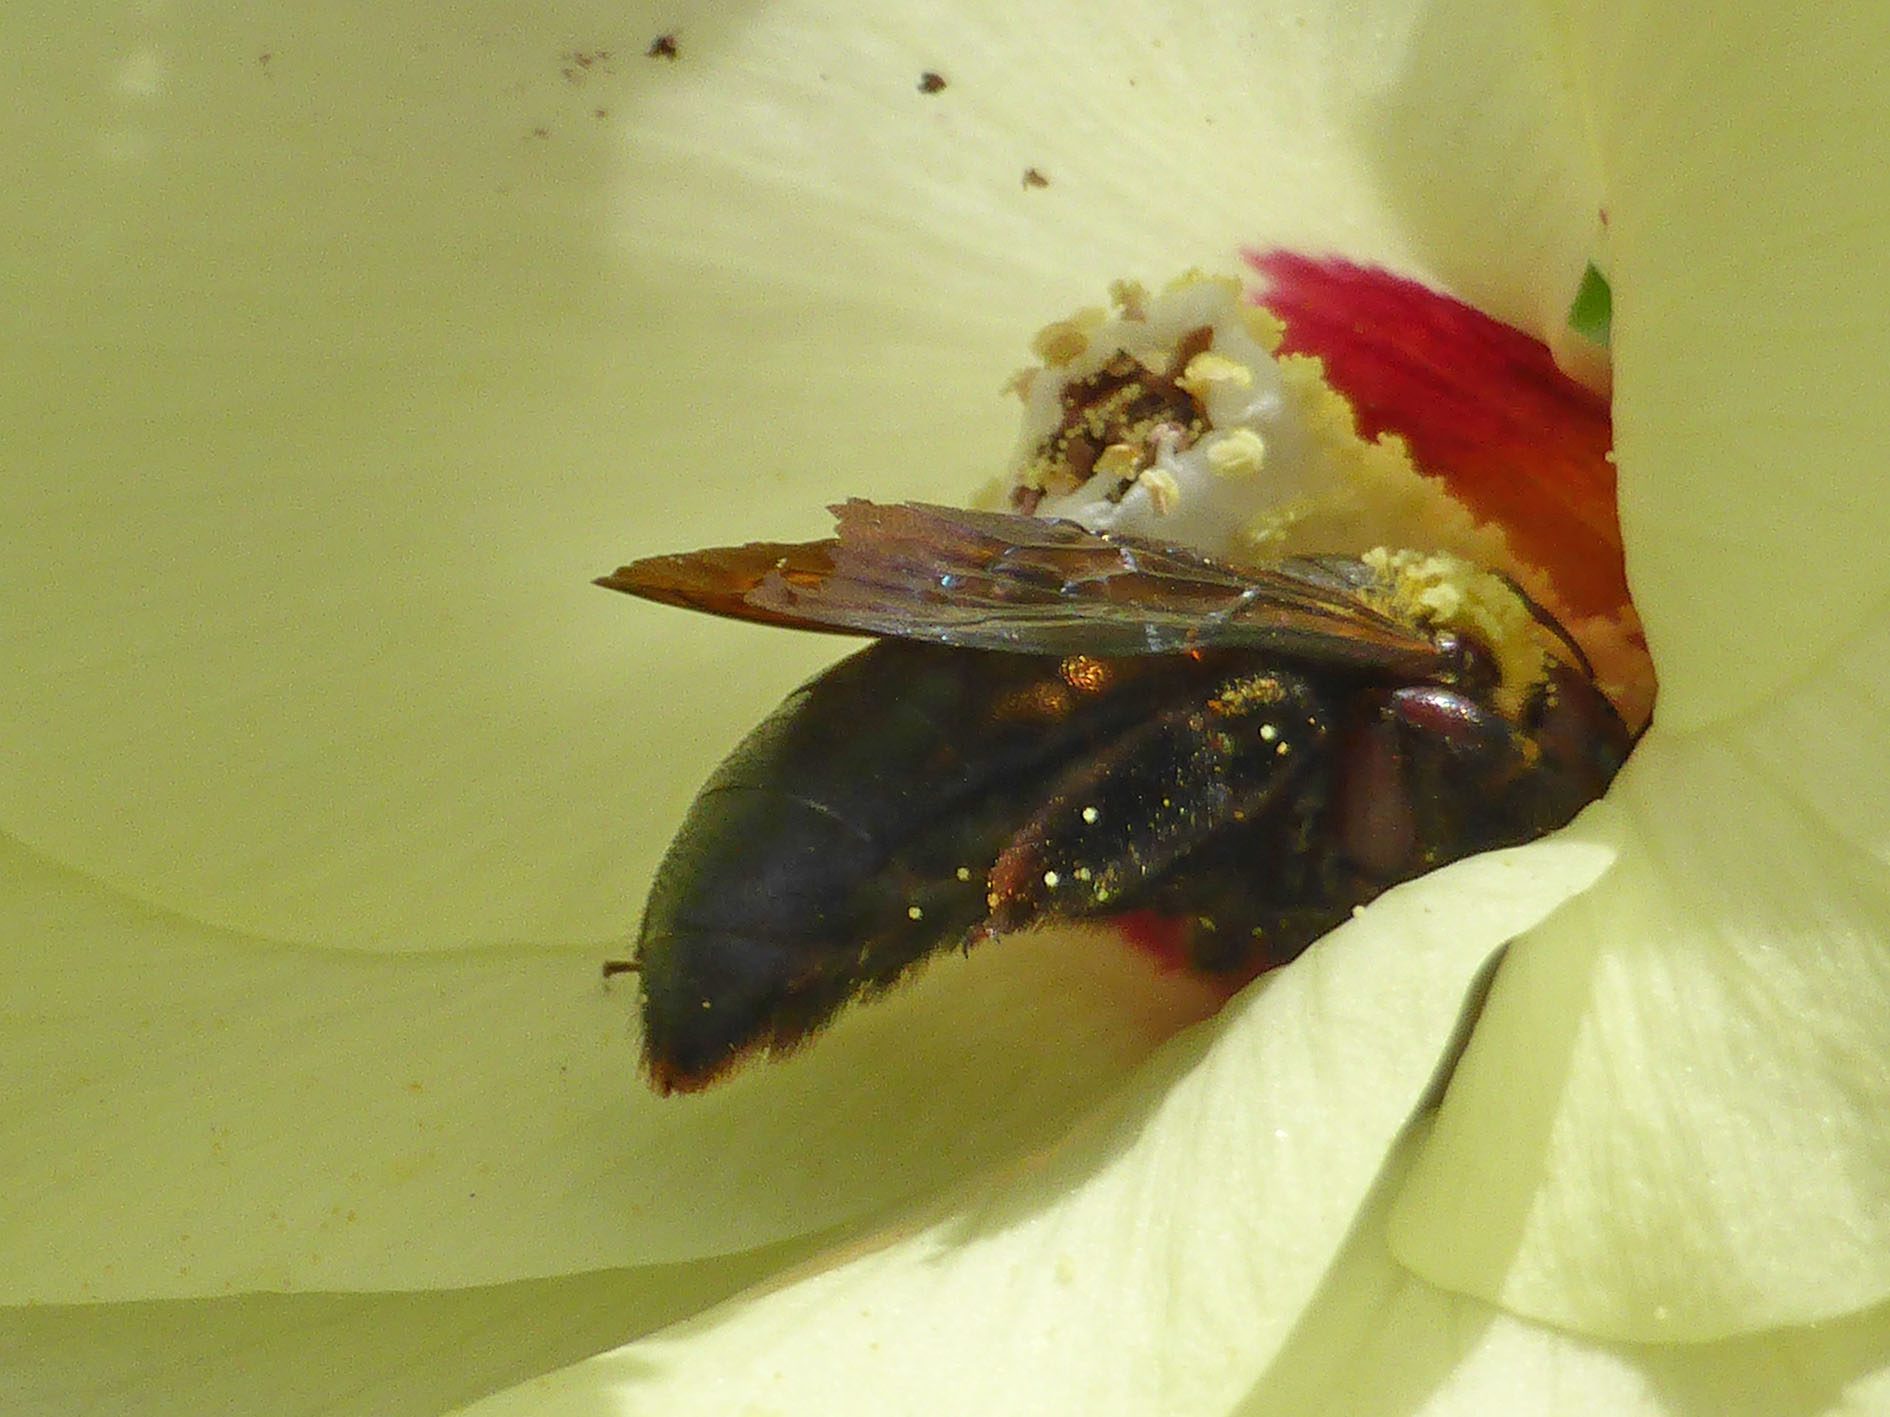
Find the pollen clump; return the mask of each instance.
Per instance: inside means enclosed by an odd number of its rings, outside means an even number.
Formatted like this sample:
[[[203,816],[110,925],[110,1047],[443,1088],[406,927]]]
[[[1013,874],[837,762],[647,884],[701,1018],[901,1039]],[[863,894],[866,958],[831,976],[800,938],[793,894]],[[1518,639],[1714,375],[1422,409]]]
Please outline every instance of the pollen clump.
[[[1379,548],[1368,551],[1362,559],[1382,578],[1388,609],[1400,618],[1438,630],[1453,630],[1468,636],[1490,649],[1496,658],[1500,680],[1495,700],[1507,712],[1519,712],[1531,691],[1543,680],[1547,666],[1540,624],[1512,585],[1502,577],[1449,554]]]
[[[1210,707],[1219,713],[1240,714],[1248,712],[1257,706],[1269,706],[1284,702],[1285,694],[1277,677],[1271,674],[1257,674],[1238,679],[1224,686],[1210,702]],[[1271,739],[1277,731],[1270,724],[1261,728],[1262,737]]]
[[[1206,454],[1209,466],[1216,475],[1225,478],[1252,477],[1261,472],[1267,444],[1259,433],[1249,428],[1235,428],[1221,435],[1207,445]]]
[[[1117,442],[1109,445],[1098,455],[1093,466],[1094,474],[1117,480],[1133,480],[1136,475],[1141,455],[1140,450],[1130,443]]]
[[[1150,295],[1148,289],[1139,282],[1127,279],[1118,279],[1110,283],[1108,291],[1111,302],[1126,320],[1141,321],[1146,319]]]
[[[1240,310],[1240,317],[1243,327],[1251,338],[1270,355],[1276,354],[1284,340],[1285,324],[1271,311],[1260,305],[1243,305]]]
[[[1199,290],[1203,287],[1217,290],[1235,299],[1240,296],[1242,287],[1238,278],[1230,276],[1213,276],[1197,268],[1190,268],[1171,278],[1164,286],[1162,294],[1169,295]]]
[[[1153,509],[1158,516],[1166,516],[1172,513],[1181,500],[1181,488],[1173,474],[1162,468],[1152,468],[1141,473],[1136,480],[1137,485],[1146,489]]]
[[[1245,365],[1212,351],[1202,351],[1190,359],[1177,383],[1181,388],[1198,399],[1205,399],[1218,388],[1250,389],[1255,381],[1253,371]]]
[[[1088,307],[1066,319],[1052,322],[1038,331],[1031,343],[1032,350],[1050,368],[1066,367],[1081,359],[1090,349],[1091,338],[1104,322],[1108,313],[1100,307]]]

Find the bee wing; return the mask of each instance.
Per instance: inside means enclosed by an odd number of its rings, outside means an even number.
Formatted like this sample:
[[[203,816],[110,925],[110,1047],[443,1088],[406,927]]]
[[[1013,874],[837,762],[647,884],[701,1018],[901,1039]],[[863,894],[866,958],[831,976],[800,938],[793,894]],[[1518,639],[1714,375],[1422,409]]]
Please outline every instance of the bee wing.
[[[1375,577],[1361,562],[1343,557],[1297,558],[1252,571],[1236,570],[1192,551],[1122,534],[1095,533],[1070,522],[911,503],[880,504],[855,499],[834,508],[838,534],[831,540],[797,544],[761,543],[653,558],[625,566],[598,584],[667,603],[765,623],[1027,654],[1121,656],[1182,653],[1199,649],[1254,648],[1332,663],[1422,673],[1438,667],[1443,657],[1431,635],[1374,607],[1369,596]]]

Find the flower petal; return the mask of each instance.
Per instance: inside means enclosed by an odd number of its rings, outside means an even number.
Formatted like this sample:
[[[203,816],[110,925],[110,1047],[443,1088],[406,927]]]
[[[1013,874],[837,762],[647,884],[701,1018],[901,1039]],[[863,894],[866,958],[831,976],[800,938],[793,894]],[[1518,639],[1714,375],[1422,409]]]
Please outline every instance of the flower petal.
[[[1395,226],[1418,182],[1506,183],[1505,221],[1450,230],[1458,266],[1515,304],[1563,230],[1566,150],[1518,73],[1542,73],[1535,22],[1499,6],[1463,26],[1450,64],[1425,63],[1413,0],[1330,8],[1319,18],[1156,2],[1077,8],[1045,2],[859,11],[840,2],[628,11],[561,2],[493,30],[398,6],[330,11],[149,8],[102,24],[75,8],[22,42],[31,106],[12,177],[40,212],[0,234],[31,374],[0,393],[15,450],[34,450],[0,529],[0,636],[9,646],[0,735],[33,748],[0,761],[0,824],[35,849],[138,897],[246,934],[381,947],[605,938],[622,932],[689,789],[721,748],[820,653],[781,643],[758,666],[737,634],[627,610],[584,584],[627,556],[680,542],[816,530],[818,501],[846,492],[949,497],[998,465],[1008,433],[994,390],[1030,323],[1116,275],[1230,262],[1244,240],[1343,245],[1358,258],[1418,265]],[[1412,119],[1463,114],[1441,149]],[[643,52],[673,25],[674,58]]]
[[[1566,1326],[1620,1338],[1697,1340],[1826,1318],[1890,1297],[1890,1083],[1882,1058],[1890,1027],[1890,844],[1884,811],[1890,785],[1890,623],[1880,623],[1774,704],[1706,734],[1650,733],[1610,795],[1632,827],[1613,872],[1511,952],[1392,1225],[1398,1255],[1430,1280]]]
[[[0,1193],[13,1197],[16,1222],[0,1231],[0,1290],[9,1301],[77,1302],[266,1290],[387,1289],[471,1284],[732,1251],[824,1229],[1017,1154],[1066,1128],[1160,1042],[1213,1007],[1219,996],[1106,940],[1045,933],[942,960],[896,997],[849,1015],[794,1061],[748,1072],[710,1096],[686,1103],[655,1098],[638,1079],[632,998],[601,983],[593,950],[483,950],[415,958],[283,947],[223,936],[117,898],[0,840],[6,950],[0,954],[0,1074],[13,1080],[0,1101]]]
[[[1890,365],[1890,243],[1883,239],[1890,76],[1890,10],[1865,4],[1823,8],[1813,17],[1784,6],[1743,8],[1735,24],[1710,0],[1668,3],[1572,5],[1577,67],[1586,80],[1606,182],[1614,304],[1615,428],[1630,579],[1660,671],[1660,716],[1670,729],[1686,729],[1733,712],[1805,674],[1880,606],[1890,589],[1881,470],[1890,451],[1890,403],[1880,395],[1880,372]]]
[[[1217,1411],[1252,1384],[1318,1284],[1458,1023],[1463,1004],[1490,952],[1603,870],[1612,853],[1581,824],[1554,840],[1461,863],[1387,895],[1288,969],[1249,990],[1211,1023],[1168,1049],[1087,1126],[1023,1174],[989,1178],[946,1213],[872,1249],[655,1338],[493,1398],[479,1413],[574,1411],[829,1413],[833,1410],[1128,1413]]]
[[[1877,1308],[1835,1323],[1702,1344],[1668,1345],[1607,1344],[1538,1326],[1466,1297],[1437,1290],[1397,1265],[1386,1245],[1385,1220],[1400,1165],[1396,1164],[1294,1334],[1260,1383],[1234,1410],[1245,1417],[1282,1413],[1344,1412],[1352,1417],[1562,1417],[1675,1417],[1698,1413],[1759,1417],[1877,1412],[1890,1402],[1890,1309]]]
[[[207,1413],[267,1413],[275,1417],[426,1417],[704,1307],[782,1262],[782,1252],[771,1250],[707,1264],[599,1272],[485,1288],[390,1294],[252,1295],[228,1299],[0,1309],[0,1351],[6,1354],[4,1393],[10,1414],[110,1412],[149,1417],[198,1417]]]

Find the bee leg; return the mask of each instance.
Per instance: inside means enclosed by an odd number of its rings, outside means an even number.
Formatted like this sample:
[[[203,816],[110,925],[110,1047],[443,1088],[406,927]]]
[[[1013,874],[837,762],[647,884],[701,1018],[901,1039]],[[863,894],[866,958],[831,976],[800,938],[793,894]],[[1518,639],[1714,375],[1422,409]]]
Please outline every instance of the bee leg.
[[[1141,903],[1194,851],[1267,812],[1273,803],[1317,771],[1318,749],[1328,733],[1329,711],[1321,694],[1300,674],[1270,670],[1231,675],[1205,693],[1177,703],[1115,741],[1100,756],[1067,770],[1051,783],[1043,804],[999,855],[989,875],[990,930],[1016,930],[1045,918],[1079,918],[1118,914]]]
[[[1391,882],[1408,873],[1416,853],[1418,833],[1417,810],[1412,798],[1403,732],[1388,703],[1346,729],[1336,755],[1333,819],[1336,845],[1345,861],[1372,881]]]

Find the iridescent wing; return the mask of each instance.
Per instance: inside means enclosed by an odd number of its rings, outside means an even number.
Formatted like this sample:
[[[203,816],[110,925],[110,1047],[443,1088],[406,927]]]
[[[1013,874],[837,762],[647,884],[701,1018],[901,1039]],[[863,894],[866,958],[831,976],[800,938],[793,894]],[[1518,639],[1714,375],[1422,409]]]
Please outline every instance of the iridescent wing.
[[[1364,563],[1344,557],[1295,558],[1254,570],[1237,570],[1194,552],[1123,534],[1091,532],[1075,523],[914,503],[880,504],[857,499],[835,506],[836,537],[806,544],[760,543],[649,558],[621,568],[597,584],[660,602],[762,623],[1036,655],[1140,656],[1225,648],[1260,649],[1300,659],[1422,676],[1445,660],[1432,635],[1377,608],[1369,594],[1376,580]]]

